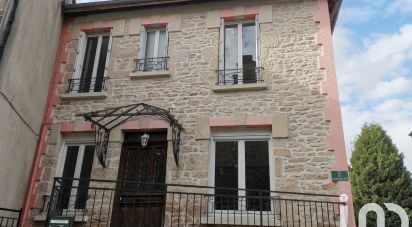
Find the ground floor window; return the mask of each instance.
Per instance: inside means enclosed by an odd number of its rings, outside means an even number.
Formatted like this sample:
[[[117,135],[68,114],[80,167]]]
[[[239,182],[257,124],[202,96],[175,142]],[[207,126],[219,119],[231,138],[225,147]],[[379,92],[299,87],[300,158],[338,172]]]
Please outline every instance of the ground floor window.
[[[214,208],[220,210],[246,210],[250,211],[259,210],[270,210],[270,201],[271,179],[271,169],[273,164],[271,155],[269,151],[270,139],[262,136],[250,137],[235,136],[233,137],[215,137],[213,141],[212,158],[213,162],[211,168],[213,173],[211,177],[215,188],[214,193]]]
[[[90,179],[93,162],[95,146],[93,145],[82,144],[78,145],[65,145],[62,155],[61,164],[59,171],[58,176],[63,178],[59,196],[60,196],[60,200],[59,209],[84,209],[86,205],[89,182],[87,179]],[[82,180],[73,180],[73,178],[84,179]]]

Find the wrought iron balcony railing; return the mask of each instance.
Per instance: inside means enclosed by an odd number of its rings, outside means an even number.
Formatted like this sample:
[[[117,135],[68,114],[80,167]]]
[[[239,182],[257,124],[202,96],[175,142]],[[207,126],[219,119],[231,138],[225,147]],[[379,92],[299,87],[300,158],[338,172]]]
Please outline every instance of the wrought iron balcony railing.
[[[101,78],[91,78],[81,79],[69,79],[69,82],[68,93],[79,93],[98,92],[105,91],[106,89],[106,84],[109,77],[105,77]]]
[[[261,67],[253,67],[249,68],[245,68],[231,69],[217,70],[218,76],[217,81],[217,85],[233,85],[237,84],[258,83],[263,83],[264,81],[261,76],[261,71],[264,69]]]
[[[337,196],[270,191],[237,189],[233,188],[222,188],[169,184],[160,184],[146,183],[64,178],[55,178],[48,208],[47,219],[57,216],[67,216],[74,217],[81,225],[90,226],[149,226],[158,227],[167,226],[172,227],[214,225],[255,226],[339,226],[340,213],[344,211],[345,203],[337,202]]]
[[[167,70],[167,65],[168,57],[160,57],[156,58],[151,58],[139,59],[135,59],[136,66],[133,72],[137,72],[156,71],[160,71]]]
[[[75,4],[84,4],[91,3],[108,2],[124,2],[128,0],[65,0],[65,4],[70,4],[68,5]]]
[[[0,208],[0,226],[3,227],[20,227],[20,223],[21,209],[19,210],[10,209],[4,208]]]

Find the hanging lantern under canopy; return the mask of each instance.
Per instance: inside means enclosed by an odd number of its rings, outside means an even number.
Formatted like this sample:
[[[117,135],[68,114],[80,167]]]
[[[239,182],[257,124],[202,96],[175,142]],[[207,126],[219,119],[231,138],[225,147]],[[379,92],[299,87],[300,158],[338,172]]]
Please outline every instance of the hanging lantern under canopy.
[[[141,144],[144,149],[147,145],[150,138],[149,134],[145,133],[141,136]]]

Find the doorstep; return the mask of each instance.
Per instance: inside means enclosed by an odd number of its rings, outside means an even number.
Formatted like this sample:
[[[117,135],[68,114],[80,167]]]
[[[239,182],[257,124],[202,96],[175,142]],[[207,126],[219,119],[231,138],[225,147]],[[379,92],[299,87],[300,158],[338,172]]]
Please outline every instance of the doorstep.
[[[34,221],[37,222],[45,222],[47,218],[47,213],[45,213],[43,212],[42,214],[34,216]],[[88,222],[89,218],[89,216],[77,215],[75,215],[74,218],[74,222]],[[66,215],[69,217],[73,217],[73,215]],[[64,216],[63,214],[62,216]]]

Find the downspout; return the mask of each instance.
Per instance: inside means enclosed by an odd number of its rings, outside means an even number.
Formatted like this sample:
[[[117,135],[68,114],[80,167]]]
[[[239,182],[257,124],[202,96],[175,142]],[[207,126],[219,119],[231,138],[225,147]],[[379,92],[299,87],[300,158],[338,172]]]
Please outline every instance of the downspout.
[[[19,0],[9,0],[7,3],[2,19],[0,25],[0,61],[1,61],[4,50],[9,36],[10,32],[15,16]]]

